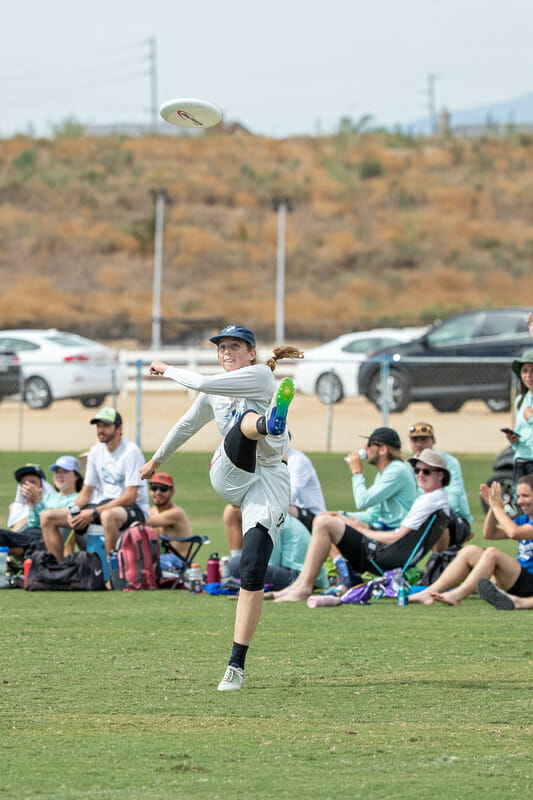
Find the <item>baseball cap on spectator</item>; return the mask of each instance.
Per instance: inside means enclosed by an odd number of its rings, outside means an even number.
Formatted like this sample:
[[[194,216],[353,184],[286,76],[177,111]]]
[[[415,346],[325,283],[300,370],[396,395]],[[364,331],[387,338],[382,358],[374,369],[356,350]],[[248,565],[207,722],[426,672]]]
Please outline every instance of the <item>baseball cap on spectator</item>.
[[[77,458],[73,456],[69,455],[62,455],[56,459],[55,463],[50,466],[48,470],[53,471],[58,468],[68,471],[73,471],[82,476],[81,466]]]
[[[376,429],[368,436],[361,436],[368,440],[372,440],[386,446],[397,449],[401,449],[401,441],[399,435],[394,429],[387,427],[381,427]]]
[[[111,407],[102,407],[96,414],[94,418],[90,420],[90,424],[95,424],[99,422],[114,424],[117,426],[123,425],[123,421],[120,413]]]
[[[408,432],[410,438],[416,438],[420,437],[423,438],[430,437],[435,439],[434,429],[432,425],[424,422],[419,422],[421,423],[416,423],[410,426]]]
[[[174,482],[172,476],[164,472],[160,472],[153,475],[149,482],[152,483],[170,487],[174,489]]]
[[[447,463],[445,457],[441,454],[430,448],[426,448],[419,454],[421,455],[409,459],[409,463],[414,467],[420,462],[433,469],[442,471],[444,474],[442,485],[445,486],[449,485],[451,478],[449,470],[447,468]]]
[[[36,464],[27,464],[17,469],[14,473],[14,476],[17,482],[20,482],[24,476],[30,475],[34,475],[38,477],[42,480],[46,480],[45,474],[40,466]]]
[[[254,333],[248,328],[238,325],[229,325],[221,330],[219,334],[211,338],[210,337],[210,342],[218,344],[221,339],[228,337],[240,339],[245,341],[255,348],[256,344]]]

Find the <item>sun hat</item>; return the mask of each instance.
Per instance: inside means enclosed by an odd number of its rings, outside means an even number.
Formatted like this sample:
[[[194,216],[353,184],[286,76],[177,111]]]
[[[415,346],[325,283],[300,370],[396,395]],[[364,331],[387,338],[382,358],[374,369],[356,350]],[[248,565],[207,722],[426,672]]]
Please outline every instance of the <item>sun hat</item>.
[[[174,488],[174,481],[171,475],[163,472],[159,472],[161,473],[156,473],[149,479],[149,483],[156,483],[173,488]]]
[[[383,445],[397,449],[401,449],[401,441],[399,435],[394,429],[387,427],[381,427],[374,430],[370,435],[360,437],[369,440],[373,440]]]
[[[50,466],[48,470],[53,471],[58,468],[69,471],[74,471],[80,476],[82,476],[81,466],[78,459],[71,455],[62,455],[56,459],[55,463]]]
[[[14,473],[14,476],[17,482],[20,482],[24,476],[29,475],[34,475],[38,477],[42,480],[46,480],[46,477],[42,469],[39,465],[35,464],[27,464],[17,469]]]
[[[223,338],[229,337],[234,338],[241,339],[245,341],[255,348],[256,344],[254,333],[248,328],[238,325],[228,325],[220,331],[220,333],[213,337],[211,337],[209,341],[216,344]]]
[[[516,359],[512,362],[511,367],[512,371],[520,378],[521,368],[526,363],[533,363],[533,349],[529,349],[524,351],[519,359]]]
[[[420,462],[433,469],[442,471],[444,473],[443,486],[449,485],[451,478],[449,470],[447,468],[446,460],[444,456],[430,448],[426,448],[419,454],[421,455],[409,459],[409,463],[414,467]]]
[[[423,438],[430,437],[435,439],[434,429],[432,425],[424,422],[414,424],[409,427],[408,434],[410,438],[415,438],[419,437]]]
[[[119,412],[115,409],[111,407],[102,407],[96,414],[94,418],[90,420],[90,424],[95,424],[99,421],[112,424],[119,426],[123,424],[122,418]]]

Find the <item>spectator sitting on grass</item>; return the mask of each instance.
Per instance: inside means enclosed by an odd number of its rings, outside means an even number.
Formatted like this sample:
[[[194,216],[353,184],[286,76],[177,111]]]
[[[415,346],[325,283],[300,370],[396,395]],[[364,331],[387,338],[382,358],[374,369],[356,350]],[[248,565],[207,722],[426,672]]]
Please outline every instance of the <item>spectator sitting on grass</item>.
[[[52,486],[46,481],[44,472],[38,464],[26,464],[15,471],[14,476],[17,482],[17,489],[14,501],[10,504],[7,525],[7,529],[0,529],[0,546],[9,547],[11,556],[20,557],[36,548],[42,537],[41,530],[37,519],[35,527],[30,526],[29,520],[32,498],[40,501],[46,498],[48,494],[53,492]]]
[[[482,578],[494,580],[501,589],[519,597],[531,597],[533,593],[533,476],[522,476],[517,485],[517,501],[524,514],[512,520],[505,514],[500,483],[494,482],[489,486],[482,484],[480,488],[481,497],[489,504],[483,530],[484,539],[491,540],[513,539],[518,541],[518,555],[517,560],[495,547],[483,549],[474,545],[468,545],[462,549],[435,582],[422,591],[410,596],[410,602],[428,604],[438,601],[453,606],[459,605],[464,598],[476,591]]]
[[[420,422],[410,426],[408,431],[410,444],[416,458],[424,449],[431,448],[438,452],[445,458],[450,477],[450,484],[445,488],[453,515],[448,529],[439,540],[433,550],[440,550],[452,546],[460,546],[466,541],[472,538],[471,526],[473,519],[470,509],[463,479],[461,467],[459,460],[450,454],[435,449],[435,436],[433,427],[430,423]]]
[[[153,475],[149,482],[149,493],[154,505],[149,509],[147,522],[160,534],[169,537],[188,537],[192,535],[192,531],[189,519],[185,511],[171,501],[174,493],[174,481],[171,475],[161,472]],[[172,542],[171,547],[179,557],[186,557],[190,548],[188,543]]]
[[[418,484],[424,493],[417,496],[405,518],[396,530],[382,531],[367,530],[360,529],[356,520],[347,521],[345,517],[326,514],[317,515],[313,524],[312,538],[301,573],[293,584],[275,595],[275,602],[296,601],[306,600],[312,592],[318,573],[328,554],[332,544],[336,545],[342,555],[356,572],[376,571],[370,560],[373,546],[376,542],[388,545],[400,540],[412,531],[417,529],[434,513],[441,509],[449,515],[449,506],[448,499],[443,487],[447,485],[450,479],[445,460],[441,455],[429,449],[422,452],[416,461],[415,472]],[[400,563],[396,566],[401,567],[409,555],[409,550],[399,555]]]

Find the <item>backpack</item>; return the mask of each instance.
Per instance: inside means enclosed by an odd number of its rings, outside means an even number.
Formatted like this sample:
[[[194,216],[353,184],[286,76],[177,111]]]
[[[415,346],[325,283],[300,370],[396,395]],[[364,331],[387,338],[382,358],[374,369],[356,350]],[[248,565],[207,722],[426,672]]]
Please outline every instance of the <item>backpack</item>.
[[[46,551],[38,551],[32,555],[26,586],[27,591],[43,590],[62,591],[105,590],[105,585],[101,560],[98,554],[84,551],[68,555],[62,563],[58,562],[53,554]]]
[[[426,570],[423,576],[418,582],[418,586],[429,586],[436,580],[448,565],[456,556],[459,552],[461,548],[457,546],[453,546],[433,553],[426,562]]]
[[[124,531],[118,541],[115,553],[111,553],[111,584],[114,590],[131,591],[142,589],[158,589],[158,580],[160,575],[159,556],[159,542],[157,534],[149,525],[137,524]]]

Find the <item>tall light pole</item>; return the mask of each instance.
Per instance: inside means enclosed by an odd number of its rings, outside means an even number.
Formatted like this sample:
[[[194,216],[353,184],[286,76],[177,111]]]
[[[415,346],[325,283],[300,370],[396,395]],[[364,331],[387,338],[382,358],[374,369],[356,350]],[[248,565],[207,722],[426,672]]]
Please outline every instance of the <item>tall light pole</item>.
[[[157,129],[159,119],[157,97],[157,55],[156,48],[157,42],[155,37],[148,38],[150,69],[150,89],[151,101],[150,105],[151,113],[151,128],[153,133],[155,133]]]
[[[152,326],[151,349],[160,349],[162,344],[161,333],[161,298],[162,276],[163,245],[164,211],[165,199],[169,200],[166,190],[157,189],[151,192],[152,196],[155,200],[155,225],[154,248],[153,291],[152,314]]]
[[[285,337],[285,316],[284,312],[285,294],[285,254],[286,232],[286,216],[287,212],[292,210],[290,201],[286,198],[277,198],[273,200],[274,210],[277,210],[278,221],[277,242],[276,294],[276,305],[275,338],[277,343],[283,342]]]

